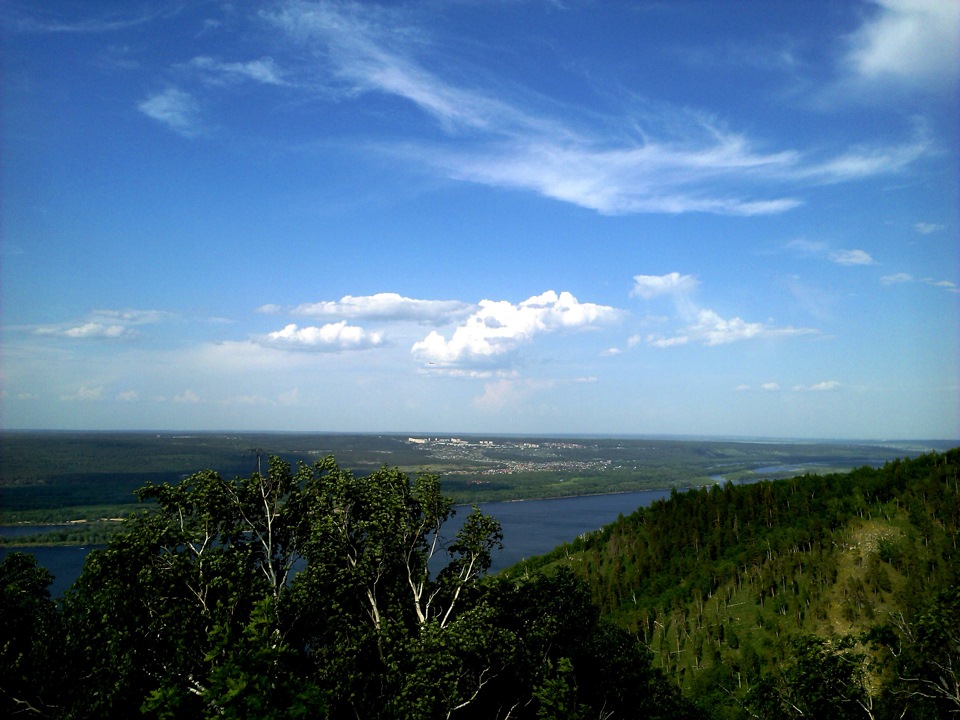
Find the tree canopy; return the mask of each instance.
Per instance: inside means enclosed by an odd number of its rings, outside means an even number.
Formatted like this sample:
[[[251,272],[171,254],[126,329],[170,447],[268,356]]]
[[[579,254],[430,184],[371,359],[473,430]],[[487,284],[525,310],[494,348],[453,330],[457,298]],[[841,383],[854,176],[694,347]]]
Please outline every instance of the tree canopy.
[[[487,576],[492,552],[503,538],[497,521],[473,508],[455,534],[447,535],[446,524],[456,510],[433,474],[412,476],[386,466],[362,478],[343,469],[330,457],[295,469],[274,457],[266,473],[226,480],[214,471],[197,472],[178,484],[146,485],[138,493],[145,506],[104,549],[92,552],[81,575],[58,607],[45,593],[50,576],[24,555],[12,554],[0,566],[3,712],[62,718],[126,718],[139,715],[158,718],[466,718],[685,717],[694,715],[634,636],[602,621],[585,585],[567,570],[512,579]]]

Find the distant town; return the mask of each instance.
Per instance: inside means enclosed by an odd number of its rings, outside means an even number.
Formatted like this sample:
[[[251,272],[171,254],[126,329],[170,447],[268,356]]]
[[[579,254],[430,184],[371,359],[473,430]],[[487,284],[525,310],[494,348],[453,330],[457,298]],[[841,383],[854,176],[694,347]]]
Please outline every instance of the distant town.
[[[461,462],[477,463],[491,466],[484,468],[445,469],[444,475],[499,475],[539,471],[562,472],[602,471],[610,468],[612,460],[603,458],[573,459],[561,457],[558,451],[587,450],[587,446],[579,443],[554,441],[534,442],[518,440],[466,440],[455,437],[408,437],[407,442],[428,451],[432,461]]]

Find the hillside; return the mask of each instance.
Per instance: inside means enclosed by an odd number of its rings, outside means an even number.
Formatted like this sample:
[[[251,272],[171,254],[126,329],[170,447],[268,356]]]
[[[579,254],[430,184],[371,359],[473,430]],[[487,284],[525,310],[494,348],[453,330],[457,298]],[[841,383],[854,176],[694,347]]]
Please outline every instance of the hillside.
[[[656,665],[670,673],[687,693],[718,717],[809,716],[791,682],[815,669],[819,672],[839,660],[847,686],[842,691],[859,717],[880,717],[887,713],[937,717],[944,707],[960,710],[956,686],[957,644],[945,636],[925,650],[948,653],[950,676],[940,683],[945,699],[924,698],[919,682],[907,683],[906,657],[919,627],[927,633],[955,632],[960,623],[957,599],[960,449],[841,474],[813,475],[741,486],[727,485],[679,493],[511,571],[516,574],[568,565],[586,581],[601,612],[643,639],[654,654]]]

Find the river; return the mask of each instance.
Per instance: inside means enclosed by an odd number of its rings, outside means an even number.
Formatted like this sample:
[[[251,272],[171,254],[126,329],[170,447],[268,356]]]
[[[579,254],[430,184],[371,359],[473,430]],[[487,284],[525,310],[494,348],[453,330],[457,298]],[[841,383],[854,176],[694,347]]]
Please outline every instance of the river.
[[[598,529],[616,520],[618,514],[626,515],[659,499],[669,497],[670,490],[647,491],[553,499],[481,503],[480,507],[483,512],[499,520],[503,529],[503,550],[495,553],[491,570],[495,572],[515,564],[523,559],[548,552],[559,544],[572,540],[580,534]],[[55,578],[50,590],[54,597],[62,595],[78,576],[92,547],[42,547],[0,548],[0,560],[9,552],[18,550],[33,553],[40,564],[49,569]],[[446,529],[453,533],[471,509],[459,505],[457,514]],[[21,527],[0,527],[0,535],[8,537],[24,533]]]

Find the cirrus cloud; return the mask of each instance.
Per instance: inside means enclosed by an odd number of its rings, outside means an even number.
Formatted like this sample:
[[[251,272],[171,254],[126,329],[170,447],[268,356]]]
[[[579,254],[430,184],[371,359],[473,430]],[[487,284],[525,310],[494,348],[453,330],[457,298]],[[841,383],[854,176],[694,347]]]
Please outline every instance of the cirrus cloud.
[[[316,54],[332,96],[350,98],[375,93],[404,100],[435,120],[451,143],[440,139],[428,144],[420,140],[387,144],[382,151],[460,181],[530,192],[605,214],[696,212],[747,216],[783,213],[803,204],[793,193],[797,185],[846,182],[900,171],[928,151],[928,143],[922,139],[905,144],[847,149],[821,159],[794,148],[770,150],[703,112],[660,105],[641,117],[633,108],[605,118],[585,109],[564,121],[544,109],[542,97],[515,87],[514,99],[503,98],[498,85],[487,82],[487,87],[467,87],[430,68],[456,64],[444,61],[428,66],[425,56],[437,50],[419,28],[407,26],[404,11],[360,4],[287,2],[260,16]]]
[[[186,66],[201,71],[205,80],[212,84],[219,84],[244,80],[250,80],[264,84],[282,86],[288,84],[280,70],[272,58],[268,57],[246,62],[224,62],[210,56],[200,56],[193,58]]]

